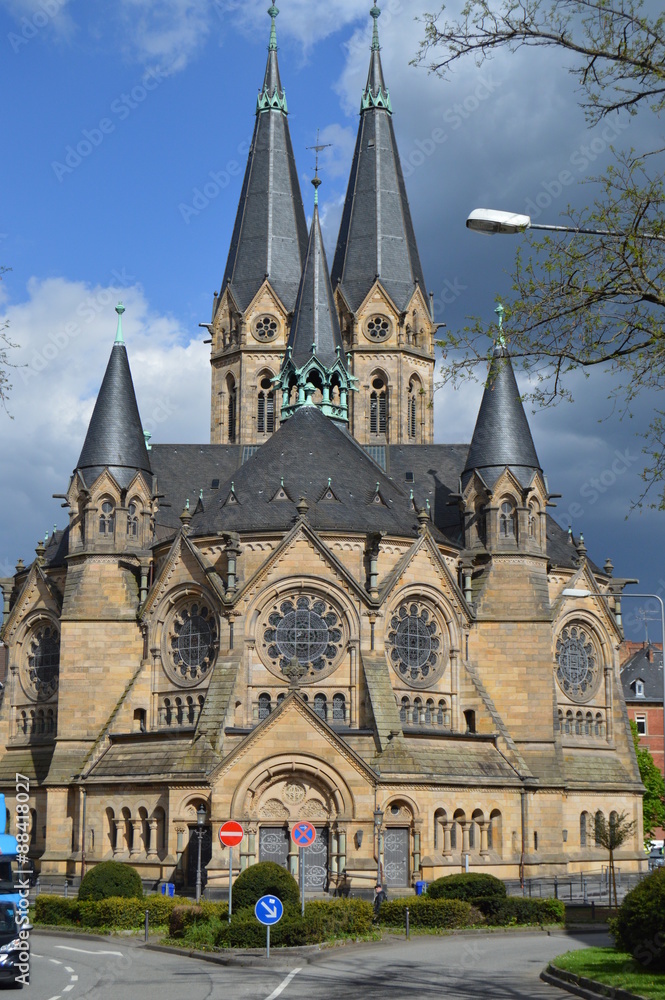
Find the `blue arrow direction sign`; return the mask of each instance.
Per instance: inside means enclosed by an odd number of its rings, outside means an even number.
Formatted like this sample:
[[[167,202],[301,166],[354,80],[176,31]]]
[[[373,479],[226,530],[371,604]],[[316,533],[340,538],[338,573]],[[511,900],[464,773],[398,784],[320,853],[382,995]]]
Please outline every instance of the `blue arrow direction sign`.
[[[270,926],[277,923],[283,915],[284,910],[282,902],[276,896],[266,895],[259,899],[255,905],[255,914],[257,918],[263,925]]]

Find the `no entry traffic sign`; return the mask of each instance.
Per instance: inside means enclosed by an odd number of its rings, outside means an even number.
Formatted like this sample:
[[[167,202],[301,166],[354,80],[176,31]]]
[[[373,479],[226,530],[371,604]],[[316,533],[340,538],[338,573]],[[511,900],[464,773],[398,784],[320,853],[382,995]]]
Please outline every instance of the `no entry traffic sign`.
[[[233,821],[227,821],[220,827],[218,836],[222,845],[230,848],[236,846],[242,841],[244,834],[244,830],[240,823]]]
[[[294,826],[291,832],[291,838],[298,847],[306,847],[311,845],[316,839],[316,831],[313,825],[308,822],[302,822]]]

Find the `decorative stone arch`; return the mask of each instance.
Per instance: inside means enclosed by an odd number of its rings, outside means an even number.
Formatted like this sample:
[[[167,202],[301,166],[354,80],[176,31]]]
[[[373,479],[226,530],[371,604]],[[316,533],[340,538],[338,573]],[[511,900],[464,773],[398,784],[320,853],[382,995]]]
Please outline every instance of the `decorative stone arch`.
[[[573,703],[574,710],[601,707],[610,715],[612,704],[612,687],[610,675],[614,660],[614,648],[608,632],[602,620],[589,611],[582,609],[574,609],[564,615],[555,623],[553,631],[553,648],[554,674],[559,694]],[[581,641],[584,645],[587,667],[591,670],[591,658],[595,657],[596,662],[593,666],[594,675],[587,692],[567,687],[566,663],[561,658],[566,643],[573,640]],[[591,652],[586,648],[590,642]]]
[[[308,797],[307,789],[311,788],[325,793],[330,804],[330,819],[353,820],[356,816],[356,807],[353,794],[347,782],[336,768],[312,755],[306,754],[291,755],[281,754],[258,763],[247,772],[237,784],[231,803],[230,816],[236,819],[259,819],[257,813],[259,806],[270,798],[271,789],[284,785],[291,779],[293,783],[299,783],[307,790],[301,800],[304,804]]]
[[[421,819],[421,813],[416,800],[400,791],[395,793],[387,798],[381,808],[384,814],[384,825],[394,824],[404,826],[405,822],[412,823]],[[396,808],[398,812],[391,812]]]

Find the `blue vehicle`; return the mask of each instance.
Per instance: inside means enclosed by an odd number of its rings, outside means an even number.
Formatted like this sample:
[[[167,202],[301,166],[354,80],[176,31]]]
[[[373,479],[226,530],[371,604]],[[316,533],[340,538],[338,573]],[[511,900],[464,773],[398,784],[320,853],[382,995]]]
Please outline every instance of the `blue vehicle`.
[[[18,845],[17,838],[5,832],[6,824],[6,810],[4,794],[0,793],[0,903],[5,902],[12,903],[18,908],[21,901],[21,894],[16,884],[18,863],[17,865]],[[26,856],[21,854],[22,859]]]

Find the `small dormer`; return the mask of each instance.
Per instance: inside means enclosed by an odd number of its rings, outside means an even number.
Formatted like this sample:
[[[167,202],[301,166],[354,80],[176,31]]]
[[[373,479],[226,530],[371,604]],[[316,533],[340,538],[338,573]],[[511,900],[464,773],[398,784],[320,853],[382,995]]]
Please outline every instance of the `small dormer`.
[[[645,698],[645,683],[643,679],[637,678],[632,685],[634,691],[635,697],[640,698]]]

